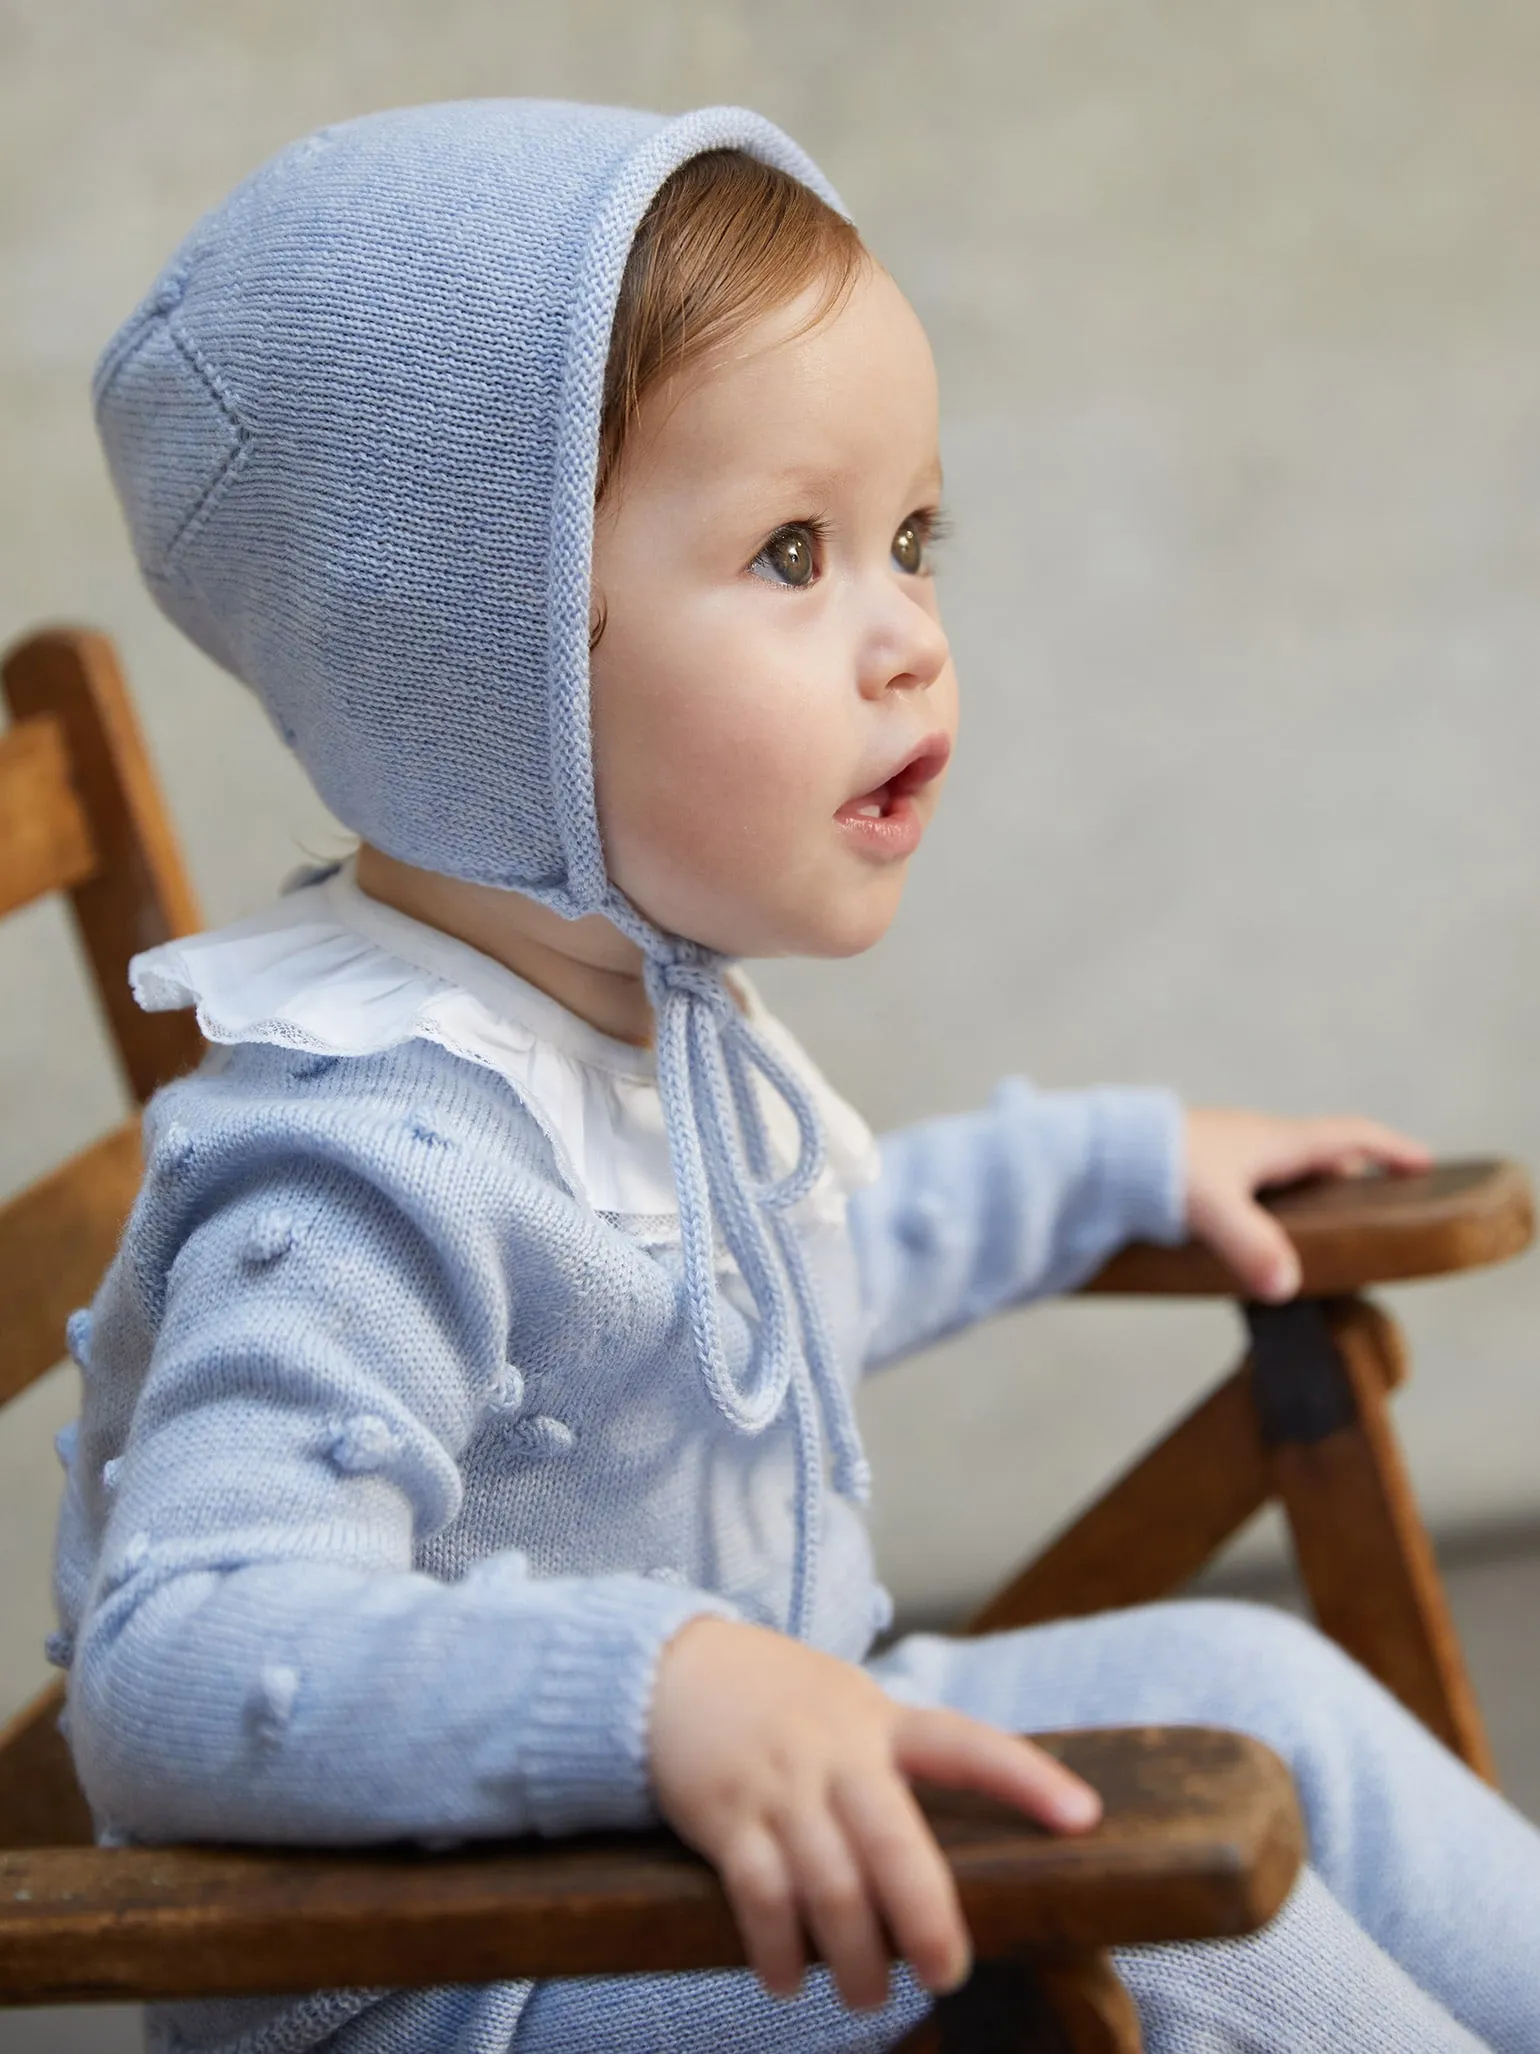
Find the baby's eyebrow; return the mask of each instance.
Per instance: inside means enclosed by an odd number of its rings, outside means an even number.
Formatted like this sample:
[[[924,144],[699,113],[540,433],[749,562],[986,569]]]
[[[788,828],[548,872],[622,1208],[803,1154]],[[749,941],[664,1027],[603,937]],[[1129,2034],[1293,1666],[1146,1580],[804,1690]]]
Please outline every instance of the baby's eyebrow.
[[[823,496],[860,482],[861,472],[855,466],[841,465],[835,466],[791,464],[755,473],[752,481],[755,487],[773,494],[805,494],[809,496]]]
[[[749,482],[753,491],[771,496],[801,496],[811,500],[824,499],[864,482],[866,474],[862,468],[852,465],[829,466],[801,464],[790,464],[754,474]],[[922,493],[929,491],[939,495],[942,489],[942,467],[938,459],[918,471],[916,489]]]

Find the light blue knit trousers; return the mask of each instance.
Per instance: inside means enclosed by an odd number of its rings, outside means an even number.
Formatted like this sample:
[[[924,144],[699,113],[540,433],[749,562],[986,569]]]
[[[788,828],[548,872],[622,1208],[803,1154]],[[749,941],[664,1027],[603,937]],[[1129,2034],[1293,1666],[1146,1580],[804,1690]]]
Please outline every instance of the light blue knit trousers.
[[[946,1703],[1014,1730],[1131,1723],[1204,1722],[1260,1735],[1291,1764],[1308,1820],[1313,1864],[1267,1931],[1248,1940],[1124,1952],[1118,1964],[1139,2005],[1149,2054],[1534,2054],[1540,2047],[1540,1833],[1459,1764],[1367,1676],[1317,1633],[1273,1611],[1230,1603],[1182,1602],[965,1642],[915,1635],[872,1666],[885,1685],[908,1702]],[[877,2017],[842,2012],[820,1970],[794,2003],[772,2001],[743,1973],[548,1984],[537,1990],[512,2036],[513,2054],[862,2054],[886,2048],[924,2012],[925,2000],[905,1976],[895,1977],[895,2001]],[[496,1993],[442,1991],[432,2053],[483,2044]],[[340,2054],[394,2050],[388,2001],[328,2042]]]

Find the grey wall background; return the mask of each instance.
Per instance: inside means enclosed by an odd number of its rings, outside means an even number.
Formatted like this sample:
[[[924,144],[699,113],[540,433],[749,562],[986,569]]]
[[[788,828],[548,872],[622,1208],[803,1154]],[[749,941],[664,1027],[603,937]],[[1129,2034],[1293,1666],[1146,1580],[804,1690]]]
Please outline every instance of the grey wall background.
[[[952,542],[943,595],[965,686],[964,736],[948,800],[891,937],[854,965],[769,965],[762,981],[840,1084],[878,1124],[974,1102],[1010,1067],[1049,1082],[1164,1078],[1197,1099],[1375,1111],[1451,1150],[1540,1154],[1535,658],[1540,655],[1540,122],[1540,14],[1522,0],[1120,0],[737,4],[343,0],[0,0],[0,637],[50,616],[93,620],[119,637],[210,920],[257,906],[301,852],[335,847],[337,834],[242,694],[163,625],[138,587],[94,444],[85,392],[92,357],[191,220],[277,145],[321,122],[405,99],[546,92],[664,106],[742,99],[782,122],[823,161],[932,331],[943,378]],[[1221,1308],[1054,1307],[973,1335],[873,1386],[864,1410],[878,1470],[880,1551],[910,1613],[937,1611],[981,1589],[1222,1366],[1237,1337]],[[1421,1370],[1400,1411],[1425,1501],[1444,1530],[1540,1515],[1540,1350],[1535,1266],[1396,1294]],[[0,1188],[13,1189],[120,1113],[61,919],[45,908],[0,930]],[[63,1370],[0,1421],[3,1694],[14,1703],[38,1682],[55,1473],[46,1437],[74,1406]]]

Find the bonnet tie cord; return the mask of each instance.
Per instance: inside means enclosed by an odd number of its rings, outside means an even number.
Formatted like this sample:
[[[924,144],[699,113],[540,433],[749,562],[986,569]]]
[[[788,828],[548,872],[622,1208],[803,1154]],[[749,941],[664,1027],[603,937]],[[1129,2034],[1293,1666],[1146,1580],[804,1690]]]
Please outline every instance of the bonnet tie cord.
[[[783,1208],[769,1214],[784,1269],[790,1279],[805,1339],[810,1373],[792,1378],[798,1448],[797,1519],[798,1548],[790,1611],[793,1633],[805,1639],[810,1631],[816,1584],[820,1525],[818,1503],[823,1471],[822,1444],[814,1387],[831,1427],[835,1450],[834,1482],[841,1494],[864,1506],[870,1498],[870,1470],[862,1450],[847,1395],[823,1321],[822,1308],[794,1228]],[[768,1149],[751,1077],[732,1040],[724,1042],[724,1054],[750,1167],[762,1181],[769,1177]]]
[[[826,1157],[816,1109],[805,1085],[746,1021],[723,983],[720,957],[695,948],[666,956],[649,953],[644,977],[655,1015],[658,1080],[675,1171],[688,1311],[701,1373],[718,1412],[739,1431],[756,1435],[780,1414],[791,1391],[797,1444],[797,1548],[790,1626],[802,1638],[811,1622],[819,1526],[816,1510],[822,1471],[821,1409],[833,1445],[835,1490],[864,1504],[870,1481],[847,1394],[789,1210],[812,1189]],[[743,1278],[759,1319],[745,1372],[735,1379],[723,1343],[716,1292],[714,1217]],[[797,1160],[785,1177],[773,1178],[768,1138],[752,1075],[756,1071],[777,1091],[795,1118],[800,1142]],[[795,1313],[807,1374],[798,1376],[798,1349],[789,1318]]]
[[[764,1197],[783,1269],[791,1284],[810,1372],[834,1442],[834,1485],[840,1494],[863,1506],[870,1498],[871,1476],[815,1286],[809,1274],[802,1245],[787,1213],[792,1200]],[[724,1037],[723,1052],[747,1160],[762,1194],[775,1191],[763,1117],[738,1035]],[[810,1126],[801,1130],[817,1151],[817,1167],[808,1182],[809,1189],[824,1161],[823,1141],[811,1099],[798,1079],[751,1030],[734,1007],[734,1022],[742,1025],[744,1037],[752,1039],[762,1069],[801,1120],[805,1109]]]

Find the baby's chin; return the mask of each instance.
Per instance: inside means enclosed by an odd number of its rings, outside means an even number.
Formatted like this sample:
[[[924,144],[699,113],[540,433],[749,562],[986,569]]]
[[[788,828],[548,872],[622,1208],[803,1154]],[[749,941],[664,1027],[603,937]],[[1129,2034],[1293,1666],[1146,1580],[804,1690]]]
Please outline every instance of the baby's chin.
[[[909,864],[908,857],[875,865],[837,850],[833,860],[811,861],[796,875],[789,875],[790,863],[778,864],[770,854],[756,869],[746,872],[739,851],[725,851],[714,875],[703,875],[699,857],[687,870],[677,860],[613,866],[611,877],[645,919],[660,930],[732,958],[798,957],[840,959],[861,955],[883,938],[897,913]]]
[[[828,894],[813,903],[724,907],[710,920],[698,919],[689,938],[730,957],[761,959],[792,957],[844,960],[864,953],[884,937],[896,914],[902,891],[902,877],[890,873],[864,891],[845,900]]]
[[[884,937],[897,913],[902,886],[885,892],[880,903],[875,895],[860,911],[837,921],[825,917],[808,930],[801,945],[784,952],[826,959],[848,959],[868,951]]]

